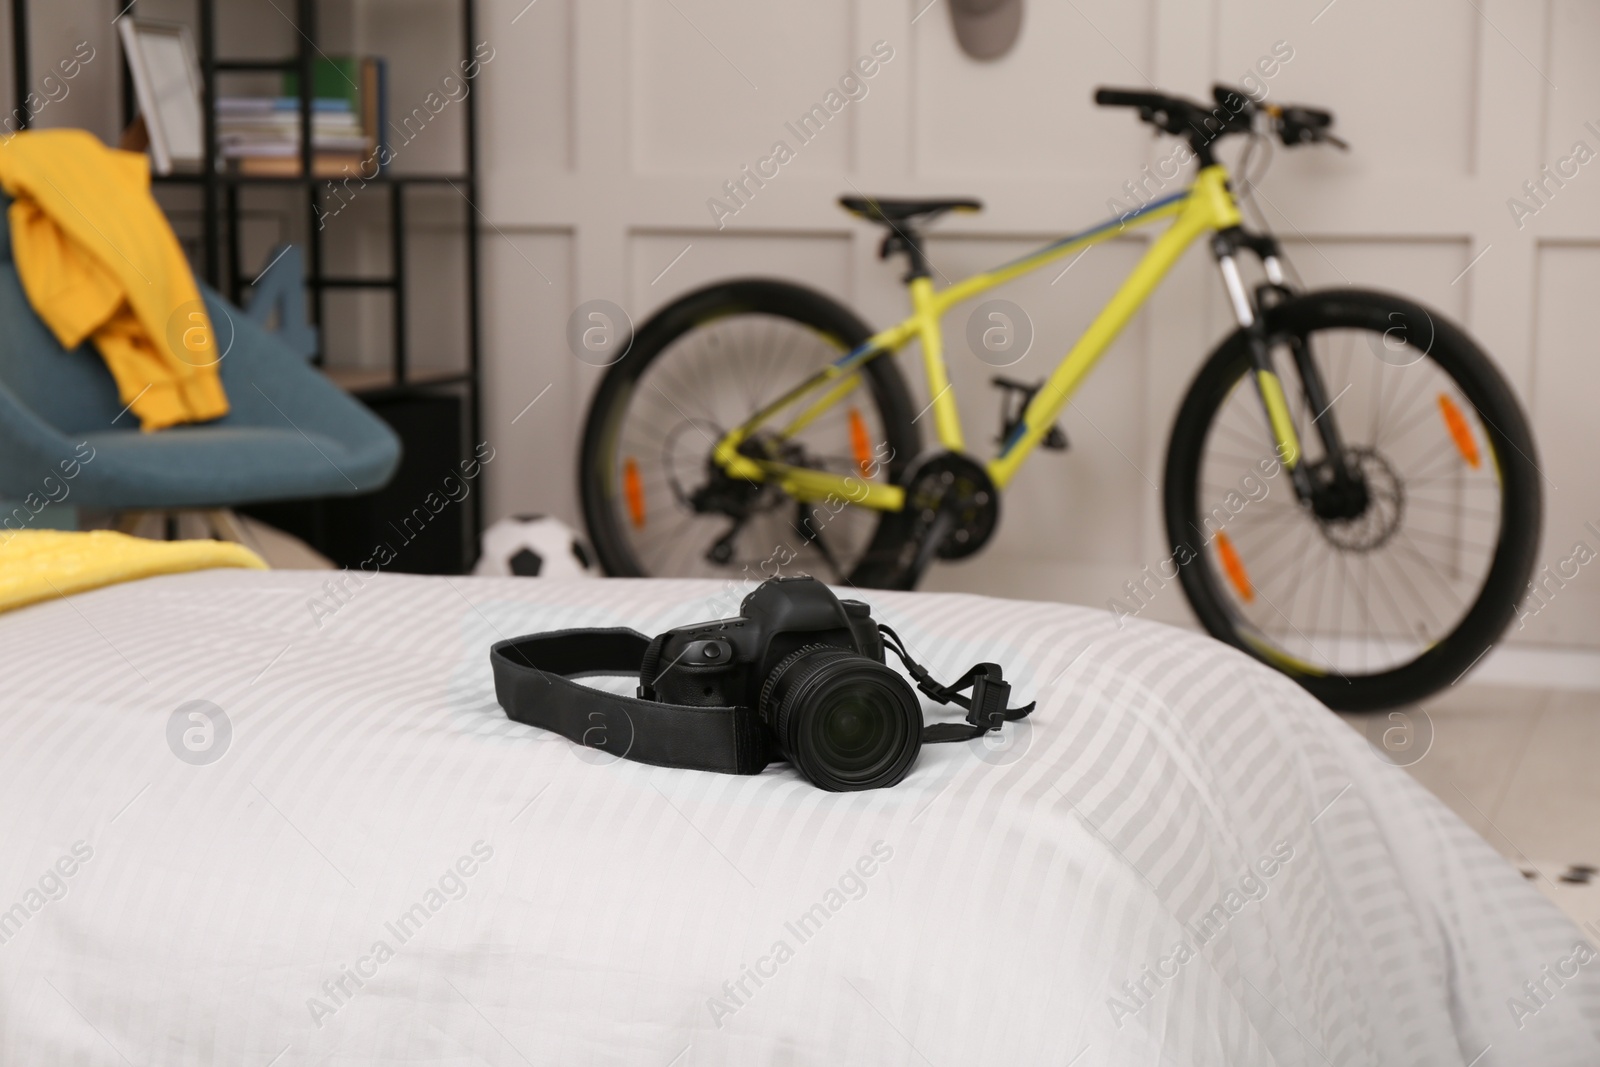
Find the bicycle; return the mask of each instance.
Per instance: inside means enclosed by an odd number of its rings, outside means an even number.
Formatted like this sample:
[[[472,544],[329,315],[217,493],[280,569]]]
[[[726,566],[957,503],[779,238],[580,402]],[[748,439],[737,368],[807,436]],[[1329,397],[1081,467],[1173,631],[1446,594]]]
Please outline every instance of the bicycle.
[[[1137,109],[1140,120],[1186,141],[1198,164],[1192,185],[994,269],[935,288],[920,227],[946,212],[978,210],[977,200],[841,197],[845,209],[886,229],[880,257],[905,256],[912,315],[877,333],[830,297],[778,279],[722,281],[682,297],[649,319],[601,381],[585,425],[579,473],[586,522],[600,560],[610,575],[735,574],[758,580],[794,563],[852,585],[912,589],[932,560],[970,557],[994,534],[1002,492],[1035,448],[1066,445],[1055,422],[1080,382],[1189,246],[1206,235],[1238,327],[1203,362],[1177,412],[1164,465],[1163,514],[1173,553],[1161,573],[1176,577],[1207,632],[1286,673],[1334,709],[1371,710],[1412,702],[1460,678],[1504,632],[1529,581],[1540,534],[1541,494],[1534,441],[1516,398],[1488,358],[1460,328],[1408,298],[1355,288],[1302,291],[1290,282],[1283,250],[1264,224],[1249,230],[1214,145],[1229,135],[1341,147],[1327,110],[1269,105],[1217,85],[1214,107],[1155,92],[1099,89],[1096,104]],[[940,318],[956,304],[1103,240],[1161,220],[1172,220],[1049,376],[1035,385],[995,379],[1009,392],[998,452],[984,463],[968,454],[944,358]],[[937,449],[922,451],[915,407],[892,354],[920,340]],[[1239,270],[1241,252],[1255,256],[1265,280],[1250,288]]]

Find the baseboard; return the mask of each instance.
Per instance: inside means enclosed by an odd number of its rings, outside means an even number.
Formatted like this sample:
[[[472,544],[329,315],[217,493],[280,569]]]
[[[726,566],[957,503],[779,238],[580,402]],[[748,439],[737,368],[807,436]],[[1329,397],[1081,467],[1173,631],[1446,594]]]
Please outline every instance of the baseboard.
[[[1051,600],[1105,608],[1108,596],[1117,596],[1119,582],[1126,580],[1127,567],[1111,565],[1045,563],[1034,560],[980,559],[966,564],[933,568],[922,588],[931,591],[955,591],[1034,600]],[[1559,644],[1532,644],[1524,632],[1513,642],[1499,645],[1479,661],[1459,683],[1581,691],[1600,691],[1600,650]],[[1170,582],[1155,595],[1139,617],[1197,630],[1177,582]],[[1335,643],[1331,637],[1317,634],[1318,646]],[[1373,659],[1382,659],[1382,648],[1373,646]]]
[[[1600,691],[1600,651],[1586,649],[1517,645],[1500,645],[1485,656],[1460,684],[1483,684],[1574,691]]]

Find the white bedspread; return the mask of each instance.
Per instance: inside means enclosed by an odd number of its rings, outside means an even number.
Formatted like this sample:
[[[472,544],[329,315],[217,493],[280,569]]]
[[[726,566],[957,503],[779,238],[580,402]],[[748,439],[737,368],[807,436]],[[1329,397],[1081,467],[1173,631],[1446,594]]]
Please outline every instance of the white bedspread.
[[[828,795],[779,765],[748,779],[622,763],[506,720],[493,695],[487,651],[493,639],[553,627],[626,624],[646,632],[731,612],[740,597],[707,583],[381,577],[327,593],[328,574],[209,572],[119,586],[0,616],[0,1064],[230,1064],[845,1065],[1584,1065],[1600,1064],[1600,964],[1574,927],[1449,811],[1294,685],[1208,639],[1087,609],[944,595],[864,595],[942,677],[992,658],[1039,709],[1000,746],[932,745],[899,788]]]

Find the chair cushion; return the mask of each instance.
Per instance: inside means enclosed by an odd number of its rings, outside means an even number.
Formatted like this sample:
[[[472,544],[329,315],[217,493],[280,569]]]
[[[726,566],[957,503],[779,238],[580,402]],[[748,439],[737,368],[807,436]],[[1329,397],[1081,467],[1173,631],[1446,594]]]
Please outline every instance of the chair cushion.
[[[281,429],[249,426],[181,426],[150,434],[111,431],[81,435],[96,451],[80,477],[97,507],[215,507],[224,502],[241,503],[340,495],[377,490],[387,479],[386,449],[357,448],[318,432],[301,433],[286,423]]]
[[[70,351],[65,351],[28,302],[13,263],[0,263],[0,382],[39,418],[66,435],[109,428],[124,406],[109,371],[93,345],[88,342]],[[117,421],[137,431],[138,421],[130,412]]]
[[[95,493],[97,507],[192,507],[353,494],[381,489],[399,464],[399,440],[384,422],[208,289],[203,290],[223,357],[220,372],[232,406],[229,415],[210,423],[174,427],[155,433],[141,433],[132,427],[107,430],[105,423],[84,436],[100,453],[84,474],[111,475],[115,481]]]
[[[311,498],[376,491],[388,481],[399,462],[400,441],[385,423],[202,283],[201,287],[223,357],[220,370],[231,411],[219,420],[143,434],[120,398],[110,374],[92,343],[65,352],[28,303],[9,253],[9,229],[4,226],[5,197],[0,198],[0,389],[18,412],[10,431],[20,436],[7,454],[0,449],[0,479],[29,493],[58,457],[81,455],[74,446],[85,441],[96,450],[73,483],[73,504],[91,509],[221,507],[274,500]],[[7,463],[27,467],[8,473]]]

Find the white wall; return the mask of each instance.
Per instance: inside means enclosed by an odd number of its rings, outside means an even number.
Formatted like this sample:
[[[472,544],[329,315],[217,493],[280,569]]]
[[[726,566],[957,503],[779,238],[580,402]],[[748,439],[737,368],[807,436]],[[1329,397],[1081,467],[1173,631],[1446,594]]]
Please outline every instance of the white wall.
[[[1278,150],[1263,205],[1308,283],[1392,287],[1461,320],[1498,359],[1536,421],[1547,493],[1545,562],[1561,560],[1581,538],[1600,550],[1600,481],[1593,474],[1600,375],[1593,326],[1600,286],[1600,163],[1586,166],[1519,230],[1506,202],[1580,140],[1600,151],[1600,65],[1600,8],[1584,0],[1292,0],[1029,0],[1021,44],[998,64],[971,63],[953,44],[945,1],[883,0],[480,0],[480,37],[496,50],[478,88],[483,122],[486,434],[511,461],[490,468],[489,515],[544,509],[576,521],[575,440],[598,372],[566,352],[564,320],[579,302],[605,296],[642,319],[677,295],[716,277],[754,272],[797,278],[852,303],[880,326],[905,314],[897,269],[875,259],[879,233],[833,206],[839,193],[979,195],[986,212],[940,223],[931,250],[936,266],[953,278],[1105,217],[1107,199],[1173,144],[1151,138],[1128,112],[1093,108],[1093,86],[1151,83],[1198,97],[1216,80],[1234,81],[1282,40],[1295,56],[1267,85],[1273,98],[1331,107],[1354,150]],[[982,556],[935,572],[926,585],[1102,604],[1146,563],[1164,557],[1157,488],[1171,414],[1193,370],[1229,324],[1208,257],[1196,248],[1128,329],[1064,418],[1073,451],[1037,454],[1008,498],[1001,533]],[[1038,337],[1018,376],[1043,376],[1144,245],[1131,239],[1098,248],[1056,284],[1043,272],[1002,293],[1030,311]],[[719,233],[705,205],[726,180],[757,159],[879,39],[896,52],[869,88]],[[1514,640],[1600,648],[1600,567],[1585,568]],[[404,48],[442,36],[436,5],[412,0],[354,0],[363,47]],[[970,442],[987,442],[999,417],[984,367],[963,351],[960,311],[946,324]],[[1149,612],[1176,621],[1187,613],[1174,586]],[[548,385],[551,390],[516,424],[511,421]]]

